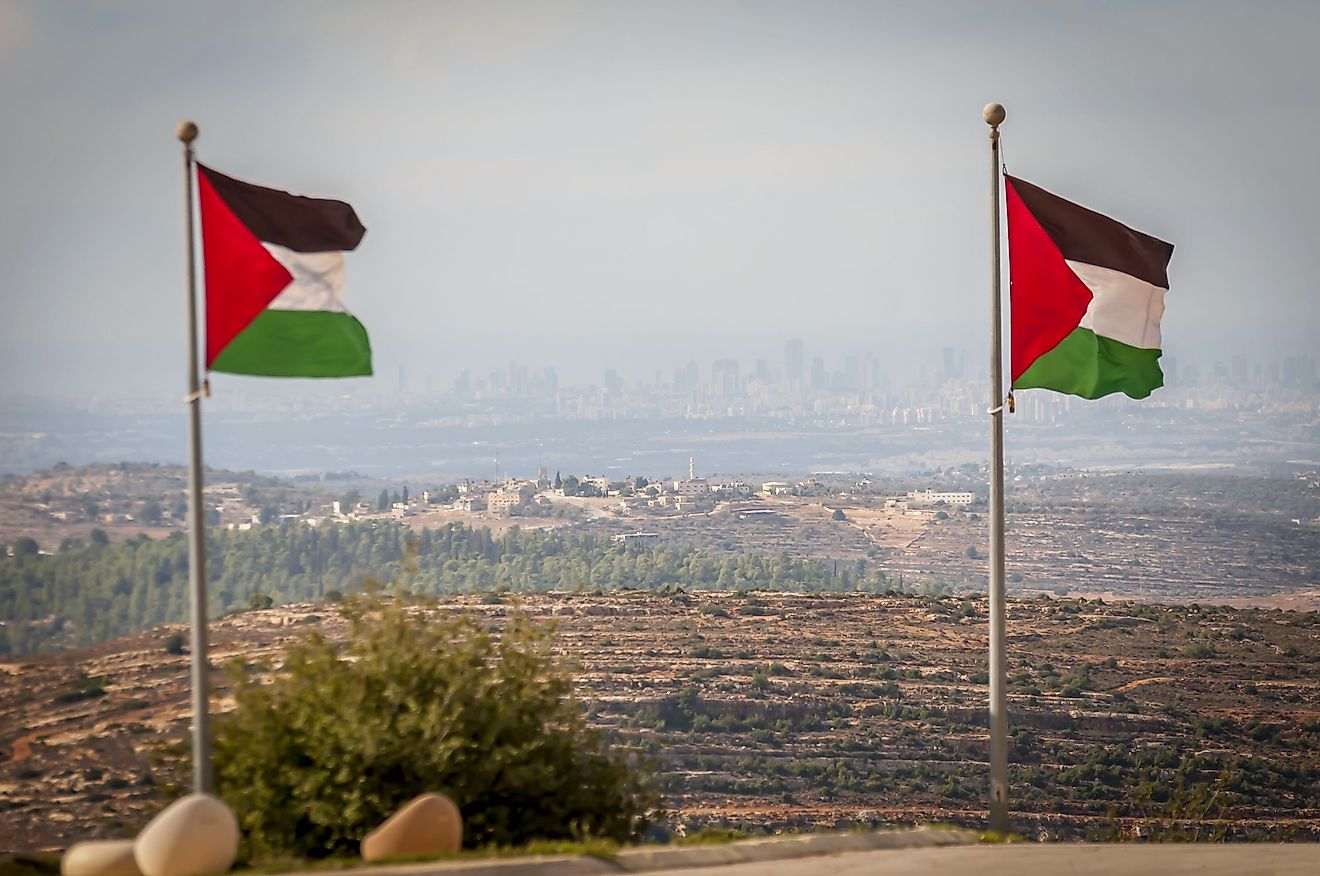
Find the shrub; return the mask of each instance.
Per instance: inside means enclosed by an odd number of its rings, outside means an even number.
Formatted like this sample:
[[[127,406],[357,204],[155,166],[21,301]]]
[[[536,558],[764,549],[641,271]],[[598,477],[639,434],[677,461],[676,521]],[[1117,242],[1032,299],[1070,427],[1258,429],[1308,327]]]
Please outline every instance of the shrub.
[[[176,633],[171,635],[165,640],[164,647],[165,653],[172,655],[180,655],[184,653],[186,641],[182,634]]]
[[[57,704],[69,704],[89,699],[105,696],[105,679],[82,673],[72,684],[70,688],[56,695],[53,701]]]
[[[11,550],[14,557],[35,556],[39,554],[39,545],[35,540],[29,537],[19,537],[11,544]]]
[[[348,622],[347,642],[339,646],[313,631],[287,649],[282,673],[264,685],[238,665],[231,666],[236,710],[216,724],[215,763],[219,793],[237,812],[251,856],[354,854],[362,837],[413,796],[430,790],[448,793],[461,808],[466,846],[521,844],[536,839],[596,837],[622,841],[638,837],[656,800],[650,778],[634,754],[611,749],[601,732],[588,727],[569,674],[551,654],[553,628],[514,613],[496,638],[476,615],[415,612],[396,601],[365,597],[347,601],[341,610]]]

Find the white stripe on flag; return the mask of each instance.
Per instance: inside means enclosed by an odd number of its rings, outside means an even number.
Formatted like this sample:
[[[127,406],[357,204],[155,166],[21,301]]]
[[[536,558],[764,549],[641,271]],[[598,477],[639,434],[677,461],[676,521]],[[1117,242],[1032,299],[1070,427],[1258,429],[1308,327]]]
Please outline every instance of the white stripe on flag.
[[[1069,260],[1067,264],[1093,293],[1093,298],[1078,326],[1093,330],[1096,335],[1109,338],[1139,349],[1161,349],[1161,336],[1160,321],[1164,312],[1166,290],[1120,271]]]
[[[344,255],[338,251],[309,253],[297,252],[274,244],[262,242],[268,252],[292,274],[293,280],[269,305],[267,309],[346,312],[341,296],[344,273]]]

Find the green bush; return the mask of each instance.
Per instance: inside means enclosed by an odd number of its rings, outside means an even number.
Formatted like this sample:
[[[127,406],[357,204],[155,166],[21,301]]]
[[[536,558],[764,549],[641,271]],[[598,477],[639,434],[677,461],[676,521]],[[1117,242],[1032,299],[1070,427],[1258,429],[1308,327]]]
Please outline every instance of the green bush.
[[[249,610],[264,610],[273,607],[274,601],[273,597],[267,594],[255,592],[249,595],[248,606]]]
[[[413,610],[395,601],[363,597],[347,601],[341,609],[349,623],[347,641],[339,646],[313,631],[287,650],[282,672],[263,685],[240,665],[230,666],[235,685],[235,710],[216,724],[215,763],[218,792],[237,812],[250,856],[257,858],[294,855],[313,857],[355,853],[363,836],[416,794],[435,790],[452,796],[463,814],[465,846],[522,844],[532,840],[592,837],[623,841],[639,836],[656,801],[650,777],[637,755],[611,748],[601,732],[588,727],[570,675],[552,656],[552,628],[514,613],[495,637],[477,616]]]
[[[105,679],[80,673],[69,688],[57,694],[54,700],[55,704],[69,704],[106,695],[105,686]]]

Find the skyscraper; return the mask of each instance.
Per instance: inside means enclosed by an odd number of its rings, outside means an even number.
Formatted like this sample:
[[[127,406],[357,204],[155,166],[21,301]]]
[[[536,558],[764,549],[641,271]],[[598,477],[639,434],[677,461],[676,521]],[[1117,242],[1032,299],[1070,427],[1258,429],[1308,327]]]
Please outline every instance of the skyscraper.
[[[721,397],[732,397],[738,393],[740,386],[738,360],[732,359],[721,359],[713,362],[712,369],[712,389],[715,394]]]
[[[788,381],[800,381],[804,375],[804,344],[801,338],[788,340],[785,345],[785,376]]]

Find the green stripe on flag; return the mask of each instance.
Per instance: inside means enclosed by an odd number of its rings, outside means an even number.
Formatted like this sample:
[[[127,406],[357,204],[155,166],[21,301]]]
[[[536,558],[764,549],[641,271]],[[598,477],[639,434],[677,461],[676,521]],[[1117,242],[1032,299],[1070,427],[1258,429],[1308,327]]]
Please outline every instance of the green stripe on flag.
[[[1096,335],[1092,330],[1079,327],[1066,336],[1056,347],[1039,357],[1013,384],[1013,389],[1042,388],[1094,399],[1119,391],[1135,399],[1146,398],[1155,389],[1163,386],[1163,375],[1158,361],[1162,350],[1137,348],[1109,338]]]
[[[372,374],[370,345],[366,331],[357,319],[347,312],[267,309],[258,315],[217,357],[211,367],[214,371],[237,374],[283,377],[336,377],[367,376]]]

